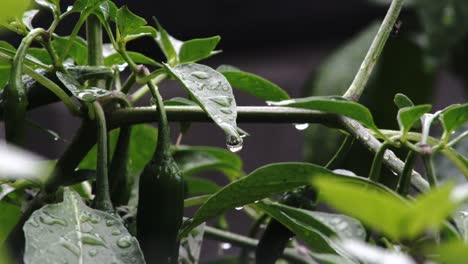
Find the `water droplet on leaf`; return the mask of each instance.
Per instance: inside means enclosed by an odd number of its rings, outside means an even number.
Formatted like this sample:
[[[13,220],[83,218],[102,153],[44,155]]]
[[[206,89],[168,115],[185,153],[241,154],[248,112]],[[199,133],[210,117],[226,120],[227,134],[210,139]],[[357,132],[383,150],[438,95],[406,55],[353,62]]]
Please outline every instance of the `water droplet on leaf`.
[[[125,236],[118,239],[117,243],[118,247],[123,248],[129,248],[131,246],[132,238],[129,236]]]
[[[225,107],[229,107],[231,104],[233,99],[226,96],[216,96],[218,97],[214,97],[208,98],[212,101],[216,103],[221,106]]]
[[[243,147],[243,142],[242,138],[230,135],[228,135],[227,138],[226,144],[228,149],[232,152],[235,153],[240,151]]]
[[[48,214],[44,212],[44,213],[39,216],[40,221],[44,224],[48,225],[52,225],[56,224],[64,226],[67,226],[67,224],[65,220],[59,218]]]
[[[116,236],[121,235],[121,231],[117,229],[114,230],[110,233],[114,236]]]
[[[89,92],[82,92],[78,94],[78,98],[84,101],[86,101],[91,102],[96,100],[96,96],[93,94]]]
[[[294,124],[294,125],[296,129],[301,131],[306,129],[310,126],[309,125],[308,123],[303,123],[305,124]]]
[[[205,79],[210,78],[210,75],[207,73],[203,71],[195,71],[191,73],[191,75],[199,79]]]
[[[89,256],[93,257],[97,255],[97,253],[98,253],[96,249],[90,249],[88,253],[89,255]]]

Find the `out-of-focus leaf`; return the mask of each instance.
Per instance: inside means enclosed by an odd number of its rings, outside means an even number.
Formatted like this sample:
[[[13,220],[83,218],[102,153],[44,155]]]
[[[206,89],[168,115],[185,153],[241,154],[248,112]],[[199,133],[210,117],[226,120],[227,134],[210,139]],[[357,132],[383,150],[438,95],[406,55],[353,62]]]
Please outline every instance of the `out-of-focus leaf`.
[[[427,0],[425,1],[416,1],[416,6],[415,6],[425,32],[427,40],[426,45],[429,53],[434,56],[442,56],[459,41],[465,36],[468,31],[468,3],[464,0]]]
[[[202,38],[189,40],[184,42],[180,48],[180,50],[178,53],[179,61],[180,63],[195,62],[209,57],[217,53],[214,50],[221,39],[218,35],[210,38]]]
[[[363,242],[350,239],[345,240],[337,242],[344,250],[361,261],[360,263],[387,264],[393,263],[404,264],[417,264],[412,258],[405,254],[400,252],[394,252],[374,246],[372,246]]]
[[[468,262],[468,245],[460,241],[455,240],[451,241],[445,242],[436,247],[436,246],[431,247],[427,248],[426,253],[429,256],[435,261],[439,263],[450,264],[460,264]]]
[[[207,114],[214,120],[217,125],[223,129],[227,137],[227,145],[232,149],[238,150],[242,145],[242,139],[238,131],[236,122],[237,114],[236,102],[230,84],[222,74],[205,65],[191,63],[187,63],[172,67],[166,64],[166,69],[176,78],[197,101]]]
[[[23,15],[23,22],[27,29],[31,30],[35,29],[34,28],[32,24],[32,21],[37,14],[38,14],[39,10],[35,9],[34,10],[30,10],[26,11]]]
[[[72,44],[67,56],[71,58],[79,65],[87,65],[88,57],[88,53],[87,42],[83,39],[77,36]],[[54,36],[52,44],[56,51],[58,56],[62,58],[69,39],[69,37],[64,37]]]
[[[58,12],[60,9],[60,0],[35,0],[35,1],[38,5],[49,9],[54,13]]]
[[[2,7],[0,10],[0,25],[5,26],[9,26],[10,22],[11,22],[15,21],[20,22],[24,12],[27,10],[30,5],[31,1],[29,0],[3,0],[2,3]]]
[[[131,236],[119,218],[113,215],[87,207],[78,194],[66,188],[64,195],[64,199],[62,203],[47,205],[32,214],[23,227],[26,238],[26,245],[24,259],[26,263],[87,263],[96,262],[109,263],[110,261],[126,263],[145,263],[144,258],[136,238]]]
[[[188,192],[189,196],[208,194],[212,194],[218,192],[221,187],[214,182],[210,180],[199,178],[184,175],[184,181],[188,188]]]
[[[279,101],[286,100],[290,98],[288,93],[275,84],[261,77],[254,74],[226,67],[220,66],[217,70],[222,73],[233,87],[240,90],[250,94],[266,101]]]
[[[315,179],[315,185],[321,193],[321,197],[336,209],[361,221],[368,226],[380,231],[387,236],[394,240],[407,239],[413,239],[426,230],[437,230],[441,227],[445,220],[457,207],[460,201],[453,198],[452,185],[447,184],[422,195],[411,203],[402,199],[390,192],[384,191],[369,187],[365,188],[351,184],[328,179],[322,177]]]
[[[10,204],[4,201],[0,201],[0,212],[1,210],[0,219],[0,223],[2,223],[0,226],[0,248],[9,234],[15,226],[21,215],[21,208],[15,205]]]
[[[423,115],[431,110],[432,106],[430,105],[419,105],[417,106],[413,106],[401,108],[398,113],[397,119],[399,124],[402,135],[403,142],[406,138],[407,134],[414,125],[417,121],[418,122]]]
[[[7,59],[1,58],[0,61],[0,89],[3,89],[7,84],[9,80],[10,75],[11,63],[12,62]],[[16,50],[12,45],[4,41],[0,41],[0,52],[2,52],[4,48],[5,50],[15,52]]]
[[[136,125],[132,127],[132,132],[130,142],[129,156],[130,160],[127,166],[127,169],[130,176],[139,175],[152,156],[156,145],[157,137],[157,129],[148,125]],[[85,169],[95,169],[97,160],[96,151],[96,146],[94,146],[80,164],[78,168]],[[116,143],[118,138],[118,130],[114,130],[109,133],[109,143],[110,153],[114,152]]]

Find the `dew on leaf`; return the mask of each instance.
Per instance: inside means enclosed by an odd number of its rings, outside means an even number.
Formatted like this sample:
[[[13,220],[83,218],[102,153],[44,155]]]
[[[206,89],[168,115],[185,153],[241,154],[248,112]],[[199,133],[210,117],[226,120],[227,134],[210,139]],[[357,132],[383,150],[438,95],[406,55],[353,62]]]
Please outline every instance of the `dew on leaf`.
[[[57,225],[67,226],[67,224],[65,220],[59,218],[48,214],[44,212],[44,213],[39,216],[40,221],[44,224],[48,225],[52,225],[59,224]]]
[[[199,79],[206,79],[210,78],[210,75],[207,73],[203,71],[195,71],[191,73],[191,75]]]
[[[233,99],[229,97],[225,96],[217,96],[215,97],[210,97],[209,99],[214,102],[221,106],[226,107],[232,106],[231,105]]]
[[[118,247],[123,248],[129,248],[131,246],[132,238],[129,236],[124,236],[120,238],[119,238],[117,242]]]

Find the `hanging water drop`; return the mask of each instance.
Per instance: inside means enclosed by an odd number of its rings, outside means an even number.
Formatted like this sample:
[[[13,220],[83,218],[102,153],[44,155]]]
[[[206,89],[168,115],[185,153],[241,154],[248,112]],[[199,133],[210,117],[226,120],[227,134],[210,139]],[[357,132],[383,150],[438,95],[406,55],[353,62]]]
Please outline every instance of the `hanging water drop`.
[[[228,250],[232,248],[232,245],[229,243],[221,243],[220,246],[221,249],[224,250]]]
[[[117,243],[118,247],[123,248],[129,248],[131,246],[132,238],[129,236],[125,236],[118,239]]]
[[[241,206],[239,207],[235,207],[235,210],[239,211],[243,209],[243,207]]]
[[[227,147],[231,152],[235,153],[240,151],[243,147],[243,139],[239,137],[231,135],[228,135],[227,138],[226,143]]]
[[[306,129],[310,126],[309,125],[308,123],[304,123],[302,124],[294,124],[294,125],[296,129],[301,131]]]
[[[195,71],[191,73],[191,75],[199,79],[206,79],[210,78],[210,75],[207,73],[203,71]]]

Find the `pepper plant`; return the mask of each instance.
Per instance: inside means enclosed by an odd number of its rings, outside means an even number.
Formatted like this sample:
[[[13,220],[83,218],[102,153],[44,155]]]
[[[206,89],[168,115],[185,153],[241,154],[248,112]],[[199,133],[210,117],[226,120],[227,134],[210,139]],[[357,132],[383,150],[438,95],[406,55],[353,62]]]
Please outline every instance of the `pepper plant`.
[[[468,259],[467,212],[468,184],[456,177],[441,178],[444,170],[433,162],[436,154],[443,154],[456,174],[468,177],[468,161],[458,148],[466,145],[468,104],[455,104],[433,113],[430,104],[416,104],[406,95],[397,92],[393,99],[398,113],[393,118],[399,130],[380,129],[367,107],[358,102],[366,89],[372,86],[371,75],[380,71],[378,62],[390,35],[398,31],[398,18],[404,4],[404,0],[380,1],[390,4],[385,20],[364,35],[371,37],[359,65],[342,76],[332,58],[324,64],[316,84],[330,85],[326,74],[332,74],[330,80],[351,78],[343,91],[302,98],[291,98],[286,91],[264,78],[229,65],[222,65],[215,69],[198,62],[218,53],[219,36],[181,41],[170,35],[156,19],[150,23],[124,6],[119,7],[109,0],[78,0],[70,7],[61,6],[59,0],[35,0],[35,10],[22,2],[7,1],[0,23],[23,38],[18,48],[0,41],[0,62],[1,112],[5,127],[5,142],[0,147],[0,209],[0,263],[199,263],[204,239],[212,239],[242,248],[239,256],[223,258],[212,263],[373,263],[465,263]],[[298,162],[269,164],[248,173],[243,172],[241,159],[234,153],[241,150],[246,133],[236,123],[273,121],[302,124],[315,123],[344,135],[326,162]],[[71,115],[81,118],[81,126],[61,157],[53,161],[45,161],[24,149],[25,127],[31,125],[26,116],[27,111],[55,102],[61,102]],[[417,10],[426,29],[427,45],[425,51],[434,58],[444,58],[461,41],[466,30],[467,4],[454,0],[434,3],[408,2],[408,7]],[[225,133],[227,149],[199,146],[185,146],[180,143],[193,122],[213,122]],[[366,147],[373,154],[366,175],[359,176],[342,166],[343,157],[359,158],[348,154],[353,143]],[[224,214],[234,208],[245,212],[252,220],[251,232],[247,236],[230,232]],[[127,49],[128,43],[142,37],[164,54],[166,61],[157,61],[141,53]],[[266,101],[268,106],[237,107],[233,87]],[[161,82],[177,82],[186,93],[184,98],[162,98],[158,86]],[[196,175],[209,170],[225,175],[231,183],[222,186]],[[79,16],[70,35],[60,36],[55,31],[72,13]],[[451,31],[450,39],[438,39],[443,35],[430,18],[442,12],[445,24]],[[35,27],[34,18],[38,12],[47,12],[53,17],[48,28]],[[169,122],[180,122],[180,135],[174,146],[170,139]],[[352,55],[360,37],[335,56]],[[135,107],[148,92],[152,99],[148,106]],[[415,170],[416,160],[422,160],[424,174]],[[197,207],[193,216],[183,209]],[[86,27],[86,39],[77,34]],[[157,129],[147,124],[157,120]],[[394,104],[388,97],[384,107]],[[392,171],[390,181],[385,174]]]

